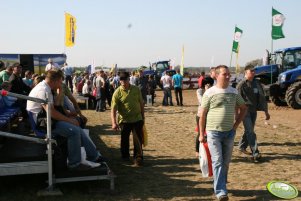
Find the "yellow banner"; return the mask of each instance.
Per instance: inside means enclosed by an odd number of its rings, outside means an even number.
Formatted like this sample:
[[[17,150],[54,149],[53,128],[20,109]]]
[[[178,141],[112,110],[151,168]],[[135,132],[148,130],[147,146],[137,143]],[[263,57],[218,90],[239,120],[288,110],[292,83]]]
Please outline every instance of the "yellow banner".
[[[180,73],[182,75],[184,75],[184,44],[182,47],[182,56],[181,60]]]
[[[71,15],[67,13],[65,13],[65,46],[67,47],[71,47],[75,44],[76,28],[76,18]]]

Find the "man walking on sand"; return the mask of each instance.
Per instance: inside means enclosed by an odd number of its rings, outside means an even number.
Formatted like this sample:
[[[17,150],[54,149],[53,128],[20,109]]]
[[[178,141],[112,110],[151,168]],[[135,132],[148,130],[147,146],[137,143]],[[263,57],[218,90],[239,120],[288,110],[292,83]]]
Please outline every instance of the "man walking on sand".
[[[238,91],[241,95],[245,101],[248,107],[246,115],[243,121],[244,128],[244,132],[239,142],[239,150],[250,157],[250,153],[245,149],[250,146],[252,158],[253,161],[256,162],[261,159],[261,155],[259,151],[256,138],[256,134],[254,131],[255,124],[257,116],[257,111],[265,111],[266,120],[270,120],[270,115],[268,111],[267,101],[266,101],[262,86],[258,80],[254,79],[255,73],[253,65],[247,65],[245,68],[245,78],[239,83],[237,87]]]
[[[120,82],[121,86],[116,89],[112,97],[111,110],[112,129],[117,130],[121,129],[121,155],[123,160],[129,160],[130,156],[129,147],[129,137],[131,132],[133,133],[134,149],[134,165],[139,166],[143,166],[143,160],[142,139],[143,135],[144,113],[144,103],[139,87],[129,84],[129,73],[125,72],[120,72]],[[116,116],[118,110],[118,124]]]
[[[217,198],[222,201],[226,201],[229,199],[227,194],[228,194],[226,186],[229,164],[230,163],[232,154],[236,129],[243,119],[246,111],[246,106],[242,97],[239,95],[237,90],[229,86],[230,74],[228,67],[224,65],[220,65],[215,68],[216,78],[217,82],[216,85],[210,88],[204,93],[201,106],[200,117],[200,136],[199,138],[200,142],[205,142],[204,132],[207,131],[207,139],[211,155],[214,181],[214,191]],[[235,117],[237,107],[239,111]]]

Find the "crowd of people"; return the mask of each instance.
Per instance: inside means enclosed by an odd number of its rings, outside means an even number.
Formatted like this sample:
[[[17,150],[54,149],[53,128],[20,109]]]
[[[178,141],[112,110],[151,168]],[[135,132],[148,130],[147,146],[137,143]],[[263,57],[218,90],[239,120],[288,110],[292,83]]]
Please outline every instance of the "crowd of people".
[[[84,96],[89,98],[89,106],[97,112],[103,112],[107,109],[107,105],[112,109],[112,129],[121,129],[121,154],[123,159],[129,159],[129,136],[131,132],[135,133],[134,148],[134,159],[136,166],[141,166],[143,162],[142,139],[142,130],[144,123],[144,108],[147,102],[147,95],[151,96],[151,104],[154,104],[155,92],[157,85],[156,81],[153,75],[144,75],[143,70],[133,71],[130,76],[127,72],[119,72],[115,75],[111,72],[107,73],[101,70],[91,74],[87,73],[75,74],[74,69],[66,63],[61,67],[49,58],[48,63],[45,67],[45,73],[38,75],[30,71],[22,72],[22,66],[19,62],[6,66],[1,61],[0,84],[0,88],[10,92],[24,95],[36,98],[46,99],[47,95],[51,103],[52,131],[54,136],[60,135],[68,139],[68,167],[72,170],[85,170],[90,168],[81,163],[80,146],[85,148],[87,155],[87,159],[93,162],[101,162],[103,158],[96,148],[91,139],[83,131],[87,122],[87,118],[83,115],[77,102],[75,96]],[[10,105],[19,107],[22,111],[22,120],[30,128],[30,123],[27,116],[31,114],[39,130],[46,130],[46,124],[45,119],[48,105],[38,103],[21,99],[13,99]],[[167,73],[161,80],[166,90],[165,78],[169,83],[169,92],[172,86],[175,88],[178,105],[183,105],[182,90],[181,91],[183,79],[177,70],[177,74],[172,77]],[[171,93],[166,94],[164,90],[164,95],[163,104],[168,96],[172,106]]]
[[[143,166],[143,130],[145,117],[144,112],[148,95],[152,97],[151,101],[153,105],[157,84],[153,75],[145,76],[142,69],[130,74],[128,72],[106,73],[102,70],[92,74],[84,73],[79,75],[74,73],[72,68],[66,63],[61,68],[49,59],[44,75],[38,75],[26,70],[22,79],[22,66],[18,63],[6,67],[0,60],[0,67],[5,69],[0,72],[0,87],[12,92],[46,100],[46,93],[51,103],[51,116],[55,124],[53,128],[53,136],[59,135],[68,139],[68,166],[70,170],[86,170],[90,167],[81,163],[81,145],[85,148],[87,155],[87,160],[100,164],[104,159],[89,136],[83,130],[88,119],[82,113],[73,95],[76,94],[88,97],[91,108],[98,112],[106,111],[108,105],[111,110],[112,129],[121,131],[121,141],[120,150],[122,160],[130,160],[129,138],[131,131],[133,135],[134,155],[134,165]],[[266,100],[261,85],[254,77],[254,66],[249,65],[245,67],[245,78],[239,82],[236,88],[230,86],[230,76],[229,67],[221,65],[210,69],[210,74],[201,73],[198,82],[199,88],[196,92],[199,105],[196,118],[198,133],[196,140],[196,154],[199,158],[199,149],[200,143],[208,143],[211,156],[214,182],[214,191],[218,200],[229,200],[226,186],[229,166],[231,159],[234,143],[234,139],[238,125],[243,121],[244,132],[239,142],[239,151],[256,162],[261,159],[254,129],[257,115],[257,111],[264,111],[267,121],[270,117]],[[183,78],[178,68],[175,75],[170,75],[168,71],[162,76],[160,81],[163,86],[163,95],[162,106],[173,106],[172,95],[172,89],[174,89],[177,105],[183,107],[183,97],[182,92]],[[20,107],[25,121],[28,114],[32,114],[38,126],[43,127],[39,123],[41,119],[45,118],[48,105],[22,100],[15,100],[15,104]],[[250,152],[246,150],[250,146]]]
[[[26,100],[24,99],[13,99],[10,105],[11,106],[20,108],[22,112],[20,118],[26,125],[31,126],[29,117],[33,119],[39,131],[46,131],[47,125],[45,120],[48,107],[51,107],[52,129],[52,134],[54,137],[59,136],[66,138],[68,147],[68,168],[72,171],[79,171],[91,169],[93,167],[81,163],[81,147],[84,147],[87,156],[87,160],[96,163],[101,163],[105,160],[97,150],[95,145],[88,135],[84,131],[85,126],[87,119],[81,112],[78,104],[67,86],[62,81],[67,77],[62,70],[52,64],[52,60],[49,58],[49,69],[46,65],[46,71],[44,75],[32,75],[31,71],[26,71],[24,79],[21,77],[22,73],[22,65],[15,63],[13,65],[5,67],[2,61],[0,63],[5,69],[0,72],[1,88],[10,92],[44,100],[49,100],[50,105]]]

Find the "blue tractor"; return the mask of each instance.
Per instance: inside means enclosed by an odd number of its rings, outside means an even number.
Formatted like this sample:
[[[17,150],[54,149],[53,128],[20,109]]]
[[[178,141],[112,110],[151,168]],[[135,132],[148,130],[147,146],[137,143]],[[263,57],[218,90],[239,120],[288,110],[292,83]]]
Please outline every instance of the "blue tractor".
[[[170,73],[171,76],[175,74],[177,72],[174,70],[170,69],[170,61],[157,61],[159,62],[152,63],[149,68],[149,70],[144,70],[143,74],[146,76],[151,75],[153,75],[155,80],[156,80],[157,85],[161,88],[162,88],[162,84],[160,82],[162,76],[164,72],[166,72]]]
[[[255,68],[256,77],[260,80],[264,87],[267,97],[268,95],[276,106],[284,106],[288,105],[295,109],[301,109],[301,47],[293,47],[291,48],[287,48],[276,50],[273,54],[269,54],[268,59],[269,64],[264,66],[259,66]]]

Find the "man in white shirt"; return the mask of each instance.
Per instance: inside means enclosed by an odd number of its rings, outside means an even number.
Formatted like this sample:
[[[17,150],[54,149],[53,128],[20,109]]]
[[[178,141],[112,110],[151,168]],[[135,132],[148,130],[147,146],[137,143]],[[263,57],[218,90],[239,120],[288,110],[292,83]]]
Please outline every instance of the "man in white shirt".
[[[45,68],[45,72],[49,71],[50,69],[59,70],[60,68],[58,64],[53,62],[53,61],[50,57],[48,60],[48,63]]]
[[[70,66],[66,63],[64,63],[64,66],[60,69],[64,72],[65,76],[65,81],[66,85],[70,88],[71,92],[72,94],[73,92],[73,86],[72,79],[72,75],[74,71],[74,68]]]
[[[173,106],[171,90],[172,84],[172,79],[169,75],[169,72],[166,72],[164,76],[161,77],[161,80],[160,80],[163,86],[164,95],[163,102],[163,106],[168,106],[168,98],[169,98],[169,103],[170,103],[169,105],[172,106]]]
[[[132,71],[130,78],[130,81],[129,81],[131,85],[136,85],[136,82],[137,78],[135,74],[135,71]]]
[[[68,166],[70,170],[87,170],[92,167],[82,164],[81,163],[81,146],[84,147],[87,155],[87,159],[94,162],[101,162],[101,156],[97,150],[95,145],[79,126],[79,123],[76,119],[68,117],[56,110],[53,105],[56,100],[54,100],[51,90],[57,90],[62,85],[63,75],[62,70],[49,70],[46,75],[45,80],[41,82],[33,88],[29,95],[31,97],[38,98],[46,100],[47,94],[50,101],[51,111],[51,118],[56,121],[54,127],[52,131],[53,136],[59,135],[67,138],[68,148]],[[47,111],[48,105],[35,102],[31,101],[27,101],[27,111],[31,112],[35,121],[38,122],[37,119],[39,113],[40,115],[43,110]]]

